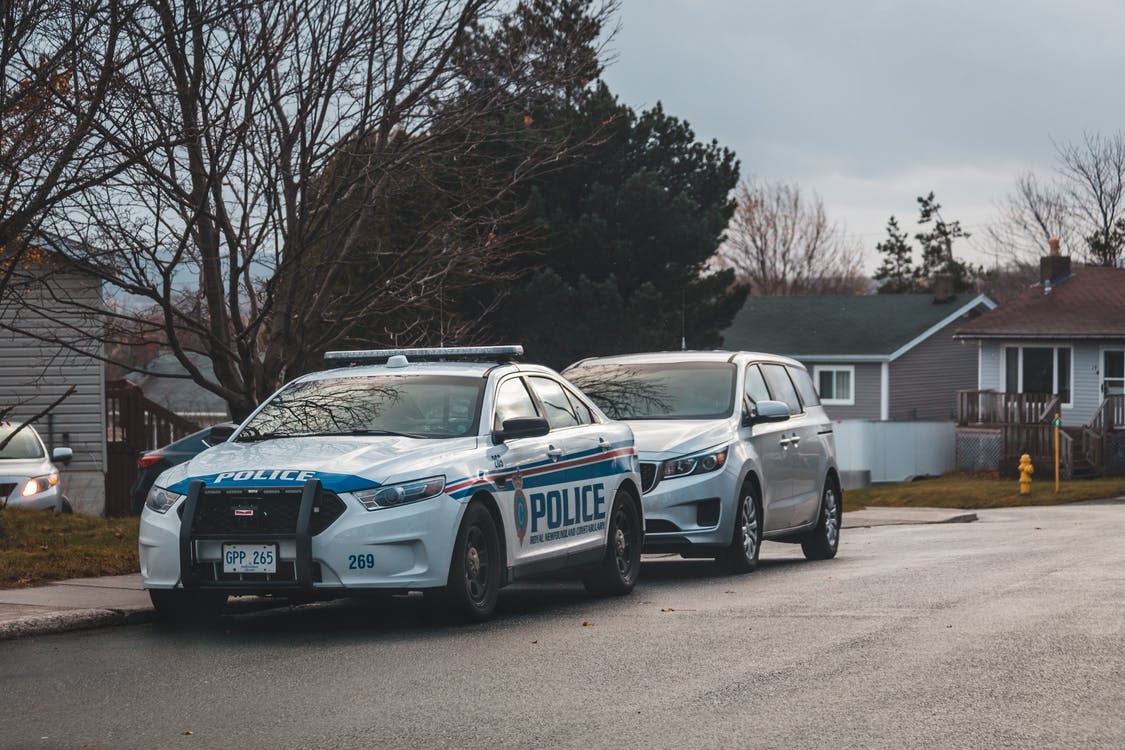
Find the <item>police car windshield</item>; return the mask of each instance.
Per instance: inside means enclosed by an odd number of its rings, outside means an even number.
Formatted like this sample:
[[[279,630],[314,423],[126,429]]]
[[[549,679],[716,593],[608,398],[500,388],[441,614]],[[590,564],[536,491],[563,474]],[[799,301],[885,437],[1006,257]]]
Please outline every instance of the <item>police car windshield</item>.
[[[268,402],[242,429],[237,441],[256,441],[287,437],[361,436],[403,436],[423,438],[447,438],[476,434],[483,379],[478,377],[420,375],[381,376],[344,377],[301,381],[289,385]]]
[[[693,363],[657,363],[610,365],[591,364],[568,370],[564,375],[599,405],[607,415],[614,419],[717,419],[731,416],[734,407],[735,365],[725,362],[697,362]]]

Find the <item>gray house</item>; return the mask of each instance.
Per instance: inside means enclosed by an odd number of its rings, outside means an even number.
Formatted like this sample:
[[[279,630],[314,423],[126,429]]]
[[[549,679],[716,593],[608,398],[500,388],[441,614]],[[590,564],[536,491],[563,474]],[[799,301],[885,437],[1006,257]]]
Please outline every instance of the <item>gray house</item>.
[[[725,348],[767,351],[791,356],[806,365],[813,376],[828,414],[835,420],[954,421],[958,390],[976,387],[978,363],[976,349],[954,340],[953,332],[997,305],[985,295],[936,297],[928,294],[849,295],[750,297],[723,335]]]
[[[1008,472],[1024,451],[1040,463],[1053,463],[1053,422],[1057,414],[1061,424],[1063,474],[1125,474],[1125,268],[1071,266],[1070,257],[1059,255],[1057,241],[1052,242],[1051,254],[1041,259],[1039,282],[989,313],[959,327],[955,337],[976,348],[978,359],[977,385],[961,394],[958,417],[959,464],[967,468],[996,468],[999,453],[999,468]]]
[[[32,417],[74,387],[74,392],[33,424],[50,449],[69,446],[74,453],[71,463],[60,472],[63,490],[77,513],[103,514],[105,504],[106,437],[105,386],[102,362],[95,357],[101,352],[102,299],[99,281],[58,264],[49,252],[11,279],[0,297],[0,409],[10,408],[6,420],[17,422]],[[54,346],[36,338],[36,334],[57,338],[64,342]]]

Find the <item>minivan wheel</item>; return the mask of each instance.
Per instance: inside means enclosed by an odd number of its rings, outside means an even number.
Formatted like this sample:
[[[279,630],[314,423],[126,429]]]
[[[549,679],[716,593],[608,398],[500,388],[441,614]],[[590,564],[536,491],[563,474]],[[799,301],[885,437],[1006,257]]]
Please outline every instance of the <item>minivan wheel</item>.
[[[841,518],[841,494],[837,480],[831,476],[825,482],[817,526],[801,540],[802,549],[807,560],[825,560],[834,558],[837,552],[839,542]]]
[[[757,568],[762,540],[761,509],[760,500],[755,487],[750,481],[742,485],[737,506],[734,528],[730,545],[716,558],[724,571],[730,573],[748,573]]]

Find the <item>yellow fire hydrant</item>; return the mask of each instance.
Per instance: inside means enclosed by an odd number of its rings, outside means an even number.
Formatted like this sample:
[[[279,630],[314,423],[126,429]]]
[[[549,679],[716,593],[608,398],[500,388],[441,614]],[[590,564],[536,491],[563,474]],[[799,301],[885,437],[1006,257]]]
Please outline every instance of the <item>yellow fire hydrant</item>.
[[[1026,453],[1021,456],[1018,467],[1020,475],[1019,481],[1020,487],[1020,495],[1026,495],[1031,494],[1031,485],[1032,481],[1031,477],[1034,472],[1034,468],[1032,464],[1030,455]]]

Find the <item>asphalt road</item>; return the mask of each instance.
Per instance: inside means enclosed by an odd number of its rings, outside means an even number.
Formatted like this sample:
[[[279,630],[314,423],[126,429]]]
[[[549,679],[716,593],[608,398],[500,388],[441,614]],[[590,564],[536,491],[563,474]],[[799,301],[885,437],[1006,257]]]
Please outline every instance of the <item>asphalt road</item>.
[[[762,569],[746,577],[720,576],[712,563],[662,558],[646,562],[641,583],[632,597],[594,600],[572,583],[554,583],[506,589],[496,621],[482,626],[449,626],[429,615],[418,598],[397,599],[388,607],[333,604],[225,617],[214,629],[186,633],[139,625],[0,642],[0,748],[629,748],[1125,748],[1125,502],[979,512],[978,523],[846,529],[836,561],[805,563],[798,547],[767,544]]]

